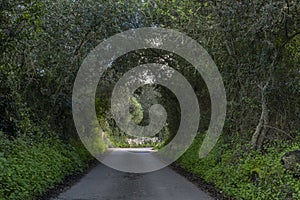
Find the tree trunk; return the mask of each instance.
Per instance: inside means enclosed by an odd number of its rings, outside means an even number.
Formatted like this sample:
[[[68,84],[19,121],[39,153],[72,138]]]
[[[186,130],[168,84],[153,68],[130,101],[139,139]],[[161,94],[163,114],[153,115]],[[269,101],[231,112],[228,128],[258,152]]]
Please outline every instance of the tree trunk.
[[[267,131],[266,127],[268,124],[269,119],[268,112],[266,96],[266,90],[269,82],[269,80],[263,88],[262,87],[261,95],[262,95],[261,99],[262,109],[260,119],[255,131],[252,137],[251,144],[252,149],[256,150],[262,148],[263,144]]]

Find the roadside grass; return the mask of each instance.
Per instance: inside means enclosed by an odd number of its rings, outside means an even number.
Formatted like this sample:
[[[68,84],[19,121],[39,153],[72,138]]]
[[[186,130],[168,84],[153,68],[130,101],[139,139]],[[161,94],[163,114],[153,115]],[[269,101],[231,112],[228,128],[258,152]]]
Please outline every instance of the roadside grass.
[[[90,155],[80,143],[66,144],[62,143],[58,138],[45,138],[38,142],[29,140],[25,138],[9,139],[0,134],[0,200],[25,200],[34,199],[34,197],[42,194],[49,189],[53,188],[62,181],[64,177],[71,174],[82,170],[87,167],[88,161],[92,159]]]
[[[292,143],[280,141],[275,141],[273,145],[268,146],[264,149],[263,153],[258,151],[252,151],[249,145],[235,138],[225,142],[224,138],[221,138],[213,150],[208,156],[199,160],[198,152],[205,134],[198,134],[190,147],[185,153],[177,162],[182,167],[188,171],[202,178],[209,183],[212,183],[226,195],[226,196],[238,199],[256,199],[267,200],[272,199],[277,200],[291,200],[300,199],[300,180],[292,172],[285,170],[281,162],[282,156],[287,152],[300,148],[300,142],[296,140]]]

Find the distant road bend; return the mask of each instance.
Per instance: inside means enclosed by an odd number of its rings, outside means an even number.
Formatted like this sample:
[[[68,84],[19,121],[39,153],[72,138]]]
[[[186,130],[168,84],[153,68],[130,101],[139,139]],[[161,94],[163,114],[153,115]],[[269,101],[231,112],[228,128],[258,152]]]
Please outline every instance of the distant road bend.
[[[100,164],[93,169],[76,184],[58,196],[55,200],[212,200],[214,199],[198,188],[192,183],[168,167],[154,172],[140,174],[134,173],[126,173],[115,170],[108,167],[103,164]],[[146,165],[153,159],[150,153],[152,151],[148,148],[141,148],[137,149],[113,149],[110,158],[116,159],[116,162],[128,162],[122,158],[122,155],[128,152],[138,153],[141,155],[141,159],[144,159]]]

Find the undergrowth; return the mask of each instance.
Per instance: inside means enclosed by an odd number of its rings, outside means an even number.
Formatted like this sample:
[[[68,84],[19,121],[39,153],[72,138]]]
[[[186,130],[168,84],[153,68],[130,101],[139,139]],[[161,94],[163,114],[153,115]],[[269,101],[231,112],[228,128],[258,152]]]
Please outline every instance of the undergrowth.
[[[43,139],[39,142],[24,138],[10,139],[6,138],[0,131],[0,199],[3,200],[7,199],[18,200],[34,199],[35,196],[42,194],[49,189],[53,188],[54,186],[62,181],[64,177],[78,171],[82,171],[86,167],[89,160],[92,159],[89,154],[81,144],[73,142],[73,144],[65,144],[56,138]]]
[[[300,181],[292,172],[285,170],[281,162],[282,156],[286,153],[300,148],[300,141],[291,143],[293,144],[284,143],[283,141],[279,142],[274,146],[266,147],[263,152],[256,151],[252,151],[248,145],[242,144],[233,139],[229,142],[224,142],[224,140],[220,139],[215,147],[206,158],[199,159],[198,155],[201,144],[204,137],[203,135],[198,134],[190,147],[181,158],[177,161],[180,166],[193,173],[199,176],[209,183],[213,183],[222,193],[229,197],[233,197],[237,199],[241,199],[280,200],[291,200],[300,199]]]

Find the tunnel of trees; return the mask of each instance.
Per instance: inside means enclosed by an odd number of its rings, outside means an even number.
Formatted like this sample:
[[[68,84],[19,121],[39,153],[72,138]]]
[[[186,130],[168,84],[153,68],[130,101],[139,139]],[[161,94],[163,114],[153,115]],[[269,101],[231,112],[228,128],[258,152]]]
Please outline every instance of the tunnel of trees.
[[[192,86],[199,101],[201,116],[198,133],[192,145],[176,163],[212,184],[226,195],[240,199],[300,199],[300,155],[296,153],[300,147],[300,2],[296,0],[270,0],[266,1],[254,0],[228,1],[214,0],[193,1],[109,0],[45,0],[41,1],[25,0],[0,0],[0,179],[0,199],[31,199],[56,185],[66,176],[84,169],[92,158],[80,142],[74,124],[72,114],[72,88],[78,69],[89,52],[106,38],[126,30],[144,27],[158,27],[178,30],[194,39],[206,49],[216,63],[224,81],[227,99],[227,113],[222,135],[212,152],[203,159],[198,159],[198,150],[208,128],[211,112],[210,96],[201,75],[184,59],[170,52],[154,49],[138,50],[127,54],[117,59],[100,80],[95,100],[98,121],[103,129],[106,141],[98,141],[98,145],[103,151],[111,145],[122,147],[131,146],[128,142],[129,137],[118,128],[110,113],[110,97],[115,84],[125,72],[140,64],[152,62],[167,65],[182,73]],[[149,119],[148,110],[152,104],[161,103],[168,113],[167,125],[156,136],[159,140],[149,145],[159,148],[168,143],[176,134],[180,117],[180,107],[175,95],[166,88],[158,85],[146,85],[137,90],[131,100],[130,111],[135,122],[146,125]]]

